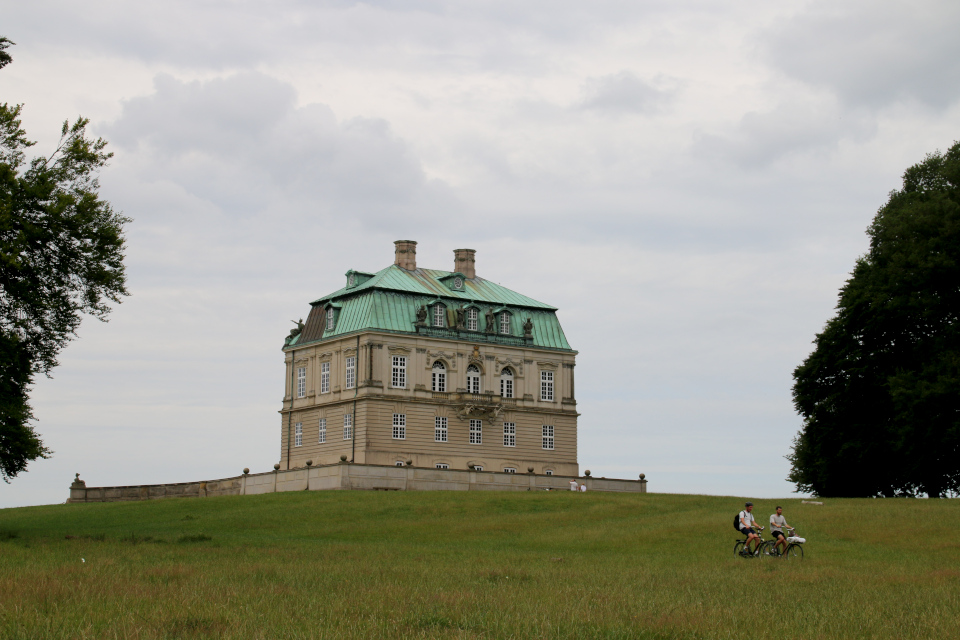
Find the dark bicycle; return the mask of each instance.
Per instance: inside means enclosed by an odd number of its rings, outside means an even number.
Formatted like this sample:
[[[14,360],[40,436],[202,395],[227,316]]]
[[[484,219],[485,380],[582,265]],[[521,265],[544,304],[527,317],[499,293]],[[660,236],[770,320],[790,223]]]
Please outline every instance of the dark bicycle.
[[[737,540],[735,544],[734,551],[735,557],[742,557],[747,558],[754,557],[758,557],[762,548],[770,541],[764,541],[762,537],[762,532],[765,527],[757,527],[758,533],[760,536],[760,540],[757,544],[753,552],[744,553],[747,540],[747,538]]]
[[[759,547],[759,557],[763,558],[770,557],[778,557],[802,559],[804,554],[803,549],[802,542],[788,542],[782,553],[777,547],[777,538],[763,542]],[[795,529],[787,528],[791,533],[790,537],[794,537],[796,533]]]

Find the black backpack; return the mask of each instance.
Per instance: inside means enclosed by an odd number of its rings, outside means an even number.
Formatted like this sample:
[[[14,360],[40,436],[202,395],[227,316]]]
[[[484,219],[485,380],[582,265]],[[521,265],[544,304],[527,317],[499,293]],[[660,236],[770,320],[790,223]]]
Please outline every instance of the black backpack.
[[[735,515],[733,523],[735,530],[740,531],[740,517],[739,512]]]

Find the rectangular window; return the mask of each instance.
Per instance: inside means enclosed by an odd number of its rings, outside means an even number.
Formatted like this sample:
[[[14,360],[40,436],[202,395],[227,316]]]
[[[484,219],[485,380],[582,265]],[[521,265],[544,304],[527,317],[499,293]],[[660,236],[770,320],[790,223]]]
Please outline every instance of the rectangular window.
[[[551,371],[541,371],[541,401],[554,401],[554,373]]]
[[[466,317],[466,326],[467,330],[474,331],[478,331],[478,310],[475,308],[471,308],[467,310]]]
[[[553,474],[553,470],[549,470],[549,469],[545,471],[545,475],[550,476],[554,475]]]
[[[348,356],[346,360],[345,389],[353,389],[356,385],[356,356]]]
[[[318,443],[326,443],[326,419],[322,417],[319,421],[319,434]]]
[[[448,442],[448,419],[445,417],[435,417],[435,442]]]
[[[400,461],[396,461],[395,464],[396,467],[402,467],[404,466],[404,462]]]
[[[306,393],[306,367],[299,367],[297,370],[297,397],[301,398],[305,397]]]
[[[509,313],[505,312],[500,314],[500,333],[506,335],[511,333],[511,317]]]
[[[438,304],[433,307],[434,312],[433,315],[433,326],[438,327],[445,327],[445,318],[446,308],[442,304]]]
[[[334,311],[333,307],[329,307],[326,312],[326,330],[332,330],[334,327]]]
[[[470,421],[470,444],[482,444],[482,420],[472,419]]]
[[[485,467],[478,465],[477,464],[474,468],[475,471],[483,471]]]
[[[511,473],[515,474],[517,472],[516,468],[510,467],[505,467],[504,470],[505,473]]]
[[[392,356],[392,388],[406,388],[406,356]]]
[[[542,448],[546,450],[554,450],[554,427],[545,425],[542,428]]]
[[[393,414],[393,439],[405,439],[405,414]]]
[[[322,362],[321,365],[321,374],[320,393],[328,393],[330,390],[330,362]]]
[[[295,423],[295,436],[294,447],[302,447],[302,435],[303,431],[302,426],[302,422]]]
[[[503,445],[507,447],[516,447],[516,425],[512,422],[503,422]]]
[[[501,396],[505,398],[513,398],[513,380],[511,377],[501,376]]]
[[[450,465],[443,463],[437,463],[435,466],[436,469],[448,469]]]
[[[351,440],[353,437],[353,414],[344,414],[343,437],[344,440]]]

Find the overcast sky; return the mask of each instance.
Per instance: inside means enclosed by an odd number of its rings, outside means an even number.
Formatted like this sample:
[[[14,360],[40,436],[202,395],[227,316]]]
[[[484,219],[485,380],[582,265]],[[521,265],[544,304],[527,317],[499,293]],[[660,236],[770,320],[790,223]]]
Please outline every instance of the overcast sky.
[[[313,300],[342,286],[347,269],[376,271],[392,263],[394,239],[417,239],[419,266],[452,270],[454,247],[477,249],[477,274],[555,306],[578,359],[579,463],[598,476],[633,478],[646,472],[651,491],[778,497],[791,495],[786,455],[801,424],[790,402],[791,374],[834,309],[838,290],[868,243],[864,231],[906,168],[960,137],[960,3],[944,2],[589,2],[544,1],[226,2],[201,1],[59,2],[38,0],[6,6],[2,34],[14,41],[14,63],[0,72],[0,101],[25,103],[23,124],[42,152],[53,150],[62,120],[83,114],[116,154],[102,178],[102,195],[130,217],[127,256],[130,295],[105,324],[86,319],[51,378],[39,380],[32,395],[38,430],[55,453],[0,489],[0,507],[63,502],[75,471],[91,486],[189,481],[269,470],[279,457],[284,336]]]

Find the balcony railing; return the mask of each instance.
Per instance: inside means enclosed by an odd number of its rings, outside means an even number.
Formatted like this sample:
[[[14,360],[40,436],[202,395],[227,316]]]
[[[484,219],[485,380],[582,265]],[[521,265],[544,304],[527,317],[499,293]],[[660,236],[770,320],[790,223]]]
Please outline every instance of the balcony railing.
[[[477,342],[500,344],[512,346],[524,346],[528,342],[522,337],[499,334],[491,334],[475,331],[470,331],[463,329],[422,326],[416,328],[417,332],[422,336]]]

